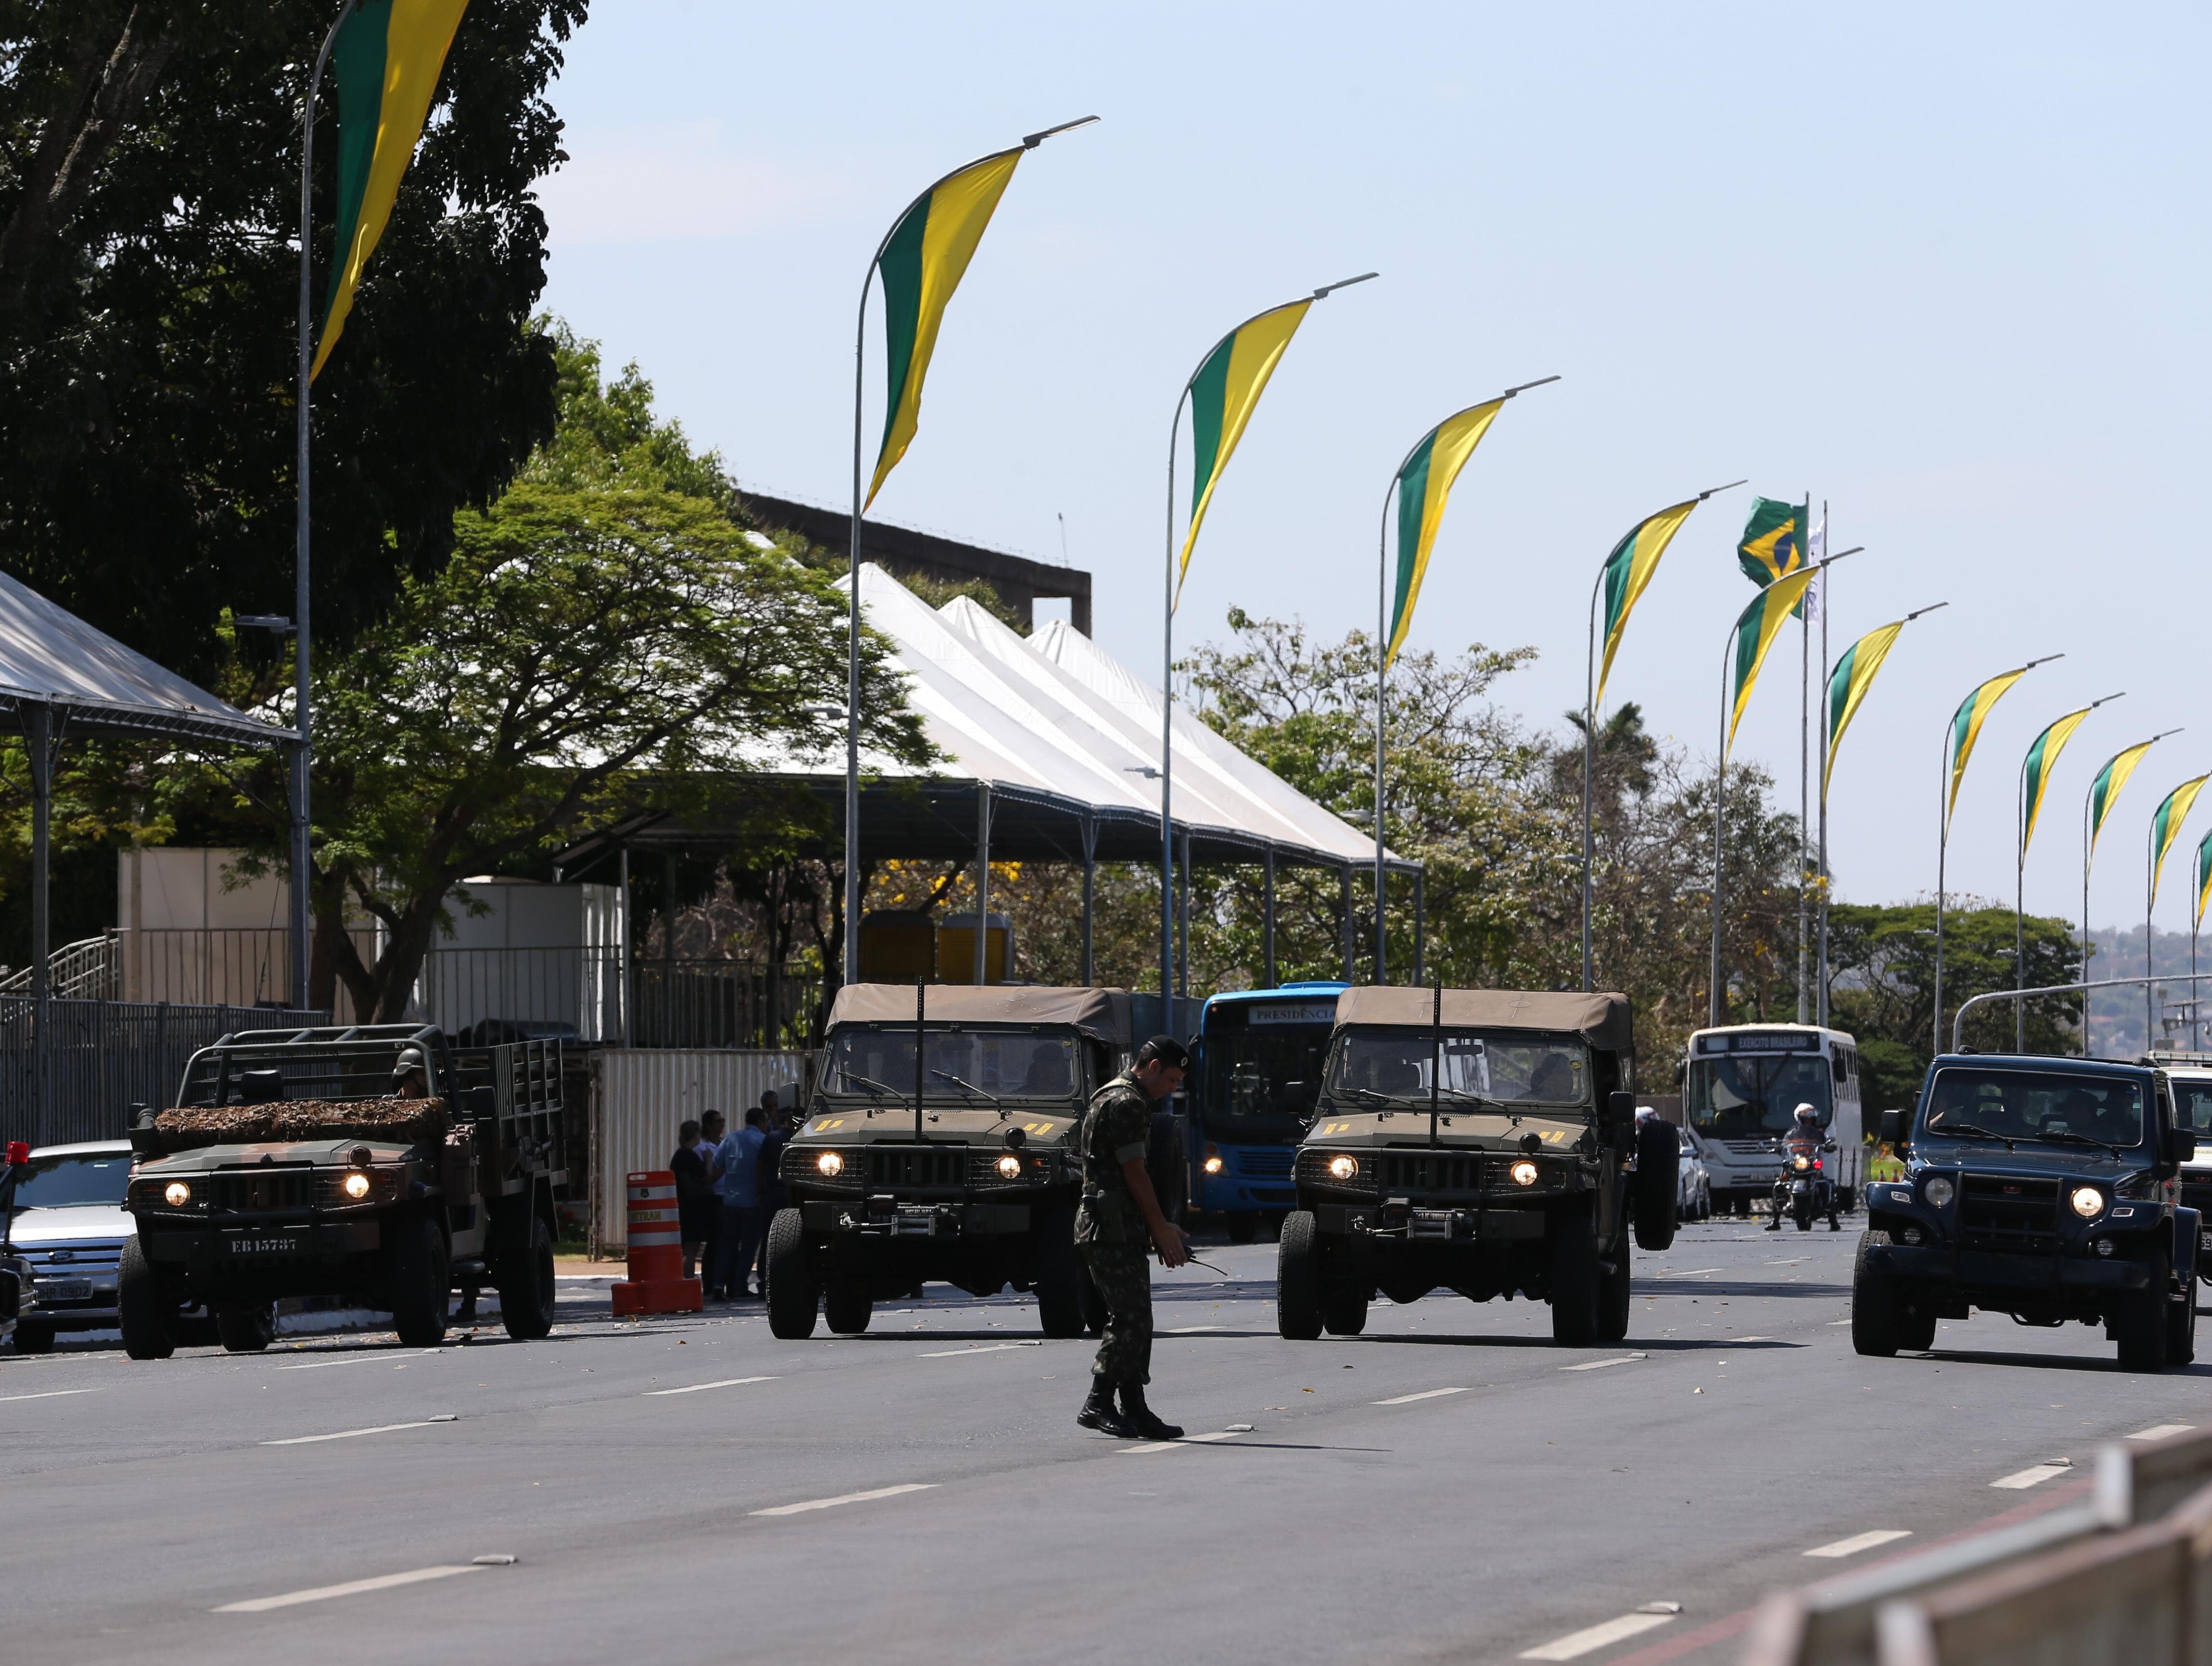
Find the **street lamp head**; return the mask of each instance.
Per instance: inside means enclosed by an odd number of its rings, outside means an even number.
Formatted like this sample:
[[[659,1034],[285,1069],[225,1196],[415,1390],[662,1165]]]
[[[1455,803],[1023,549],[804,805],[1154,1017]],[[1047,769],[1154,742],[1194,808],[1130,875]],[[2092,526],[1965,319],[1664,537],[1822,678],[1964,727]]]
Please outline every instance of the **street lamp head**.
[[[1313,291],[1313,299],[1317,300],[1326,297],[1334,291],[1366,282],[1379,277],[1379,272],[1371,271],[1322,286]]]
[[[1906,615],[1901,623],[1909,623],[1924,615],[1950,605],[1947,600],[1922,608]]]
[[[1091,115],[1055,125],[1024,137],[1020,143],[1024,149],[1035,149],[1045,139],[1056,135],[1096,123],[1101,119],[1096,115]]]
[[[2062,652],[2028,661],[2021,668],[2023,672],[2055,660],[2065,657],[2065,654]]]
[[[1697,494],[1697,501],[1701,502],[1721,492],[1747,483],[1747,477],[1733,482],[1705,489]]]
[[[1511,398],[1520,392],[1563,380],[1559,374],[1555,374],[1505,389],[1501,395],[1500,398]]]
[[[2104,704],[2125,696],[2126,691],[2122,691],[2107,696],[2093,702],[2084,709],[2094,710]]]
[[[294,623],[289,617],[271,615],[234,615],[234,623],[240,628],[267,630],[281,634],[290,634],[295,629]]]

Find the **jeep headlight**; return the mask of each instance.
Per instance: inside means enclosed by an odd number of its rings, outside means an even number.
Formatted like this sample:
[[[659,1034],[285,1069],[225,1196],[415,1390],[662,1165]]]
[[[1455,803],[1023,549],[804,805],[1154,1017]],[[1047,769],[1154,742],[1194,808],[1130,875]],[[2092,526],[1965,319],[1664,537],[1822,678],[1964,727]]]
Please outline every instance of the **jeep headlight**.
[[[997,1158],[994,1166],[997,1173],[1001,1179],[1007,1181],[1018,1181],[1023,1176],[1023,1164],[1019,1157],[1010,1152]]]
[[[1330,1158],[1326,1168],[1330,1177],[1339,1182],[1348,1182],[1355,1178],[1358,1172],[1358,1163],[1357,1158],[1348,1154],[1338,1154]]]
[[[2105,1207],[2105,1194],[2099,1189],[2089,1185],[2075,1189],[2070,1195],[2069,1203],[2075,1213],[2084,1219],[2093,1219],[2102,1212]]]
[[[1932,1208],[1942,1209],[1948,1206],[1955,1195],[1955,1189],[1952,1181],[1946,1177],[1939,1176],[1929,1178],[1924,1184],[1923,1194],[1925,1202]]]
[[[1539,1177],[1539,1170],[1535,1164],[1524,1158],[1510,1164],[1508,1173],[1514,1183],[1519,1186],[1527,1187],[1534,1185]]]
[[[845,1165],[843,1158],[838,1152],[826,1151],[817,1154],[815,1159],[815,1165],[818,1173],[827,1177],[834,1177],[841,1174]]]
[[[182,1207],[189,1204],[191,1197],[191,1187],[186,1183],[180,1181],[171,1181],[165,1188],[162,1194],[163,1201],[171,1207]]]
[[[351,1201],[359,1201],[368,1197],[372,1189],[371,1177],[357,1170],[346,1174],[340,1185],[345,1196]]]

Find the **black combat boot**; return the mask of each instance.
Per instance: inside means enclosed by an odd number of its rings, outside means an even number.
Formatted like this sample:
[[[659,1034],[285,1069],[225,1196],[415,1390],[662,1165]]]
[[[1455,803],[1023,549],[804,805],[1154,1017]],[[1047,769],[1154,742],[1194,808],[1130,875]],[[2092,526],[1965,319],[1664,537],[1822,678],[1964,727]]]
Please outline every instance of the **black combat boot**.
[[[1117,1438],[1137,1438],[1139,1432],[1114,1405],[1114,1387],[1103,1378],[1094,1377],[1092,1388],[1076,1420],[1080,1426],[1098,1430]]]
[[[1120,1391],[1121,1412],[1127,1426],[1135,1436],[1147,1440],[1162,1441],[1180,1439],[1185,1432],[1181,1426],[1165,1423],[1147,1406],[1142,1385],[1130,1383],[1122,1384]]]

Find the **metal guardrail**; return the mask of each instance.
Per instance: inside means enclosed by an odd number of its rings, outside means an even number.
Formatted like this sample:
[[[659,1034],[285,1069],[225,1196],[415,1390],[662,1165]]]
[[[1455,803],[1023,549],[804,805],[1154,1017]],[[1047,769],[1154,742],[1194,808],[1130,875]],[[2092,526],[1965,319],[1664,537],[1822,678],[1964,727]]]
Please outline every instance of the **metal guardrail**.
[[[1968,998],[1959,1006],[1954,1017],[1953,1053],[1963,1051],[1963,1032],[1966,1014],[1976,1006],[2001,1000],[2016,1001],[2039,997],[2124,987],[2142,988],[2147,985],[2212,982],[2212,973],[2194,974],[2163,974],[2122,977],[2023,988],[1988,991]]]
[[[1765,1600],[1748,1632],[1742,1666],[1997,1666],[1997,1663],[2128,1660],[2131,1666],[2212,1666],[2212,1431],[2192,1431],[2148,1442],[2110,1444],[2100,1450],[2091,1498],[2033,1519]]]
[[[51,952],[47,958],[50,997],[114,1000],[121,994],[116,933],[111,930],[94,938],[76,940]],[[0,976],[0,995],[31,994],[34,968],[27,967]]]

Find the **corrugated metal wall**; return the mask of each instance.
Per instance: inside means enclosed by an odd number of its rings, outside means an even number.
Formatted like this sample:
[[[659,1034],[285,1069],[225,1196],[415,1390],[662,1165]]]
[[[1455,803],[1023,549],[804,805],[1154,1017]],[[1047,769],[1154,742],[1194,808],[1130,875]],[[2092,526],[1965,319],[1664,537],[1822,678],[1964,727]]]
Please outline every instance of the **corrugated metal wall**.
[[[598,1253],[619,1255],[626,1252],[626,1210],[623,1182],[628,1172],[665,1168],[675,1147],[680,1122],[718,1108],[737,1126],[744,1107],[757,1104],[763,1092],[772,1088],[787,1096],[795,1084],[802,1093],[810,1083],[811,1055],[800,1050],[601,1049],[592,1055],[592,1242]]]

